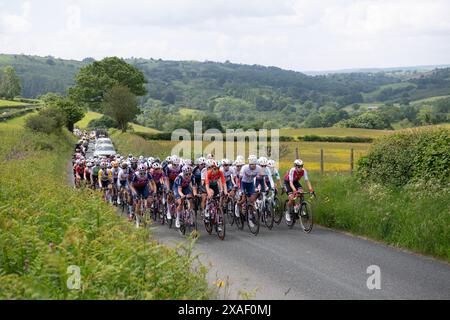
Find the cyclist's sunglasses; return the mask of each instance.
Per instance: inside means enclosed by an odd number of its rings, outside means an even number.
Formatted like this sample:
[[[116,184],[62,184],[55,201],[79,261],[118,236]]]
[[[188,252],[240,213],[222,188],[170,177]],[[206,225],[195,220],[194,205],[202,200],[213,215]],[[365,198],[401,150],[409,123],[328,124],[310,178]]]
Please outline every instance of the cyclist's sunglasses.
[[[303,165],[296,165],[296,168],[303,168]]]

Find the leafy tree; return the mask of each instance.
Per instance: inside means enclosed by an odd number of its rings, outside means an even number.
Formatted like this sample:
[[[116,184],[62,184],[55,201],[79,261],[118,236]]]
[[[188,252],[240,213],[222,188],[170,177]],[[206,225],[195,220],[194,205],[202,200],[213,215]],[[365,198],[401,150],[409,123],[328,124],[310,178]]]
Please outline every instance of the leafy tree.
[[[308,128],[315,128],[322,127],[322,120],[321,116],[317,113],[312,113],[305,119],[303,123],[303,127]]]
[[[115,120],[108,116],[104,115],[101,118],[97,119],[91,120],[88,125],[87,128],[91,130],[97,128],[108,128],[106,129],[113,128],[118,128],[119,125],[118,124]]]
[[[21,85],[20,78],[18,77],[14,68],[10,66],[4,68],[3,72],[0,72],[0,95],[8,100],[13,100],[15,96],[20,95],[21,91]]]
[[[354,128],[377,129],[392,129],[391,124],[385,119],[382,118],[378,112],[367,112],[358,116],[345,120],[338,122],[335,126],[339,127]]]
[[[224,130],[220,121],[214,114],[210,114],[203,116],[202,120],[203,126],[203,130],[205,131],[211,129],[217,129],[223,132]]]
[[[130,92],[137,96],[142,96],[148,93],[145,87],[146,80],[142,72],[132,65],[116,57],[109,57],[100,61],[96,61],[82,68],[76,77],[76,86],[69,90],[70,96],[76,100],[86,104],[92,109],[99,110],[107,92],[115,86],[124,86],[128,87]]]
[[[49,106],[55,104],[55,103],[63,98],[61,94],[57,93],[49,92],[49,93],[39,96],[39,100],[41,100],[44,104],[44,106]]]
[[[41,109],[37,115],[33,115],[27,118],[25,125],[25,127],[30,129],[36,132],[42,132],[48,134],[55,133],[57,134],[61,133],[62,128],[65,123],[65,116],[61,111],[54,107],[48,107],[48,108]]]
[[[69,131],[73,131],[75,123],[83,119],[85,114],[85,110],[72,100],[68,98],[64,98],[55,101],[52,105],[57,109],[61,111],[65,118],[65,124]]]
[[[122,132],[126,132],[128,122],[132,121],[140,112],[138,106],[136,97],[133,93],[128,87],[119,85],[118,86],[114,86],[106,92],[104,100],[102,105],[103,107],[104,113],[114,119],[118,124]]]

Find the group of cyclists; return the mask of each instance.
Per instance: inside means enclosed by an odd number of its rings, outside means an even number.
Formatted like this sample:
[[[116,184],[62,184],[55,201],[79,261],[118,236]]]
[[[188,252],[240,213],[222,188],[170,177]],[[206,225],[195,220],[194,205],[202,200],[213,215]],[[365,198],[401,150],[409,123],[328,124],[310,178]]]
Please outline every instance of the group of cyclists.
[[[194,160],[181,158],[176,155],[169,156],[163,160],[156,157],[136,157],[132,154],[125,156],[119,154],[109,157],[86,157],[85,142],[95,138],[95,134],[79,133],[81,145],[77,145],[73,160],[73,172],[76,186],[84,185],[94,189],[99,189],[103,191],[104,199],[118,206],[126,207],[129,221],[135,220],[136,215],[143,215],[142,210],[154,209],[158,200],[164,208],[162,220],[175,221],[176,228],[180,228],[180,215],[187,205],[201,215],[202,219],[208,221],[211,217],[208,208],[212,199],[219,199],[220,206],[225,208],[229,199],[232,199],[234,219],[239,219],[246,209],[246,204],[254,205],[261,194],[270,192],[276,196],[279,189],[288,194],[287,209],[284,214],[288,226],[292,219],[291,208],[298,193],[303,193],[303,189],[299,179],[304,178],[310,193],[315,194],[302,160],[298,159],[294,161],[294,167],[288,171],[282,180],[276,166],[276,161],[263,157],[258,158],[254,155],[250,155],[246,162],[243,156],[239,156],[233,161],[226,159],[216,160],[212,154]],[[254,218],[248,220],[250,229],[256,222]]]

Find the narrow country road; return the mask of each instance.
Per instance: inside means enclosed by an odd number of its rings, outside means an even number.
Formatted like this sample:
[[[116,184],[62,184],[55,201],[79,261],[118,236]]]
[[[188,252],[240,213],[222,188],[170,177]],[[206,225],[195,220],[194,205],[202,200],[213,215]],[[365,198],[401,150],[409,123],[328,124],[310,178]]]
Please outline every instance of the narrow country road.
[[[291,230],[285,224],[284,219],[279,226],[274,226],[273,231],[261,226],[258,237],[252,236],[246,226],[241,232],[234,226],[227,225],[225,241],[220,241],[215,234],[208,236],[199,218],[200,236],[195,245],[194,252],[201,255],[201,260],[209,269],[208,278],[212,284],[217,279],[225,281],[229,284],[227,292],[221,287],[221,298],[230,299],[242,299],[241,291],[249,293],[252,298],[259,299],[450,299],[450,264],[400,250],[374,242],[316,226],[311,234],[304,234],[297,225]],[[172,246],[184,240],[175,229],[155,224],[151,229],[153,237],[163,243]],[[381,289],[368,290],[367,281],[370,276],[367,272],[368,266],[379,266],[381,275]]]

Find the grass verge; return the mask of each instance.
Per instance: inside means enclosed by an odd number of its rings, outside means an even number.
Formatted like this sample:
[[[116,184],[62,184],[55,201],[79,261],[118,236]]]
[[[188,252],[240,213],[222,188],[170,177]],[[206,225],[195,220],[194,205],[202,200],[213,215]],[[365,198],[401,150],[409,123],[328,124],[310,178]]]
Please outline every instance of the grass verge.
[[[362,185],[349,175],[333,174],[334,175],[317,176],[314,185],[319,196],[315,206],[316,221],[320,224],[332,228],[347,231],[357,235],[365,236],[392,245],[443,259],[450,262],[450,190],[436,186],[415,184],[401,188],[387,187],[371,183]]]

